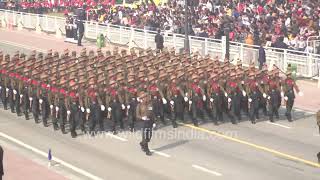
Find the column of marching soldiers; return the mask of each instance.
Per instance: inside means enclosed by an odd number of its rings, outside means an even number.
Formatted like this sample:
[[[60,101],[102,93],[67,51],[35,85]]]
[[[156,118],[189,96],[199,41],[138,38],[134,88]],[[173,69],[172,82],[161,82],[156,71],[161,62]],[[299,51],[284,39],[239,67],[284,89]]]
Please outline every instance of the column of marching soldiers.
[[[273,122],[275,118],[279,118],[278,111],[282,101],[286,106],[286,118],[292,122],[291,112],[295,96],[294,89],[301,94],[290,73],[286,73],[286,78],[279,77],[281,72],[275,65],[270,72],[266,66],[261,70],[257,70],[252,63],[249,67],[243,67],[239,61],[235,65],[227,61],[221,62],[208,56],[202,58],[197,54],[176,54],[174,50],[165,49],[162,53],[154,54],[152,50],[139,50],[131,49],[129,53],[123,49],[120,53],[118,47],[103,54],[99,48],[96,53],[92,51],[88,52],[84,47],[77,58],[76,52],[65,50],[60,56],[58,52],[47,51],[47,54],[32,52],[28,57],[21,53],[17,52],[12,56],[0,52],[1,100],[5,110],[9,109],[20,117],[24,115],[26,120],[32,115],[36,123],[42,122],[44,126],[48,127],[48,121],[51,120],[54,130],[60,129],[62,133],[66,133],[66,126],[68,122],[72,138],[77,136],[76,130],[78,126],[84,132],[95,132],[97,125],[100,131],[105,131],[104,122],[108,121],[112,122],[112,132],[117,134],[117,126],[124,130],[124,119],[128,120],[130,130],[134,131],[136,120],[136,108],[140,101],[138,96],[140,92],[147,93],[152,99],[153,112],[158,121],[166,124],[167,118],[171,120],[173,127],[177,127],[177,119],[185,122],[185,116],[190,117],[194,125],[198,126],[200,120],[208,116],[217,125],[224,121],[225,116],[235,125],[241,120],[243,114],[247,115],[254,125],[259,117],[259,110]]]

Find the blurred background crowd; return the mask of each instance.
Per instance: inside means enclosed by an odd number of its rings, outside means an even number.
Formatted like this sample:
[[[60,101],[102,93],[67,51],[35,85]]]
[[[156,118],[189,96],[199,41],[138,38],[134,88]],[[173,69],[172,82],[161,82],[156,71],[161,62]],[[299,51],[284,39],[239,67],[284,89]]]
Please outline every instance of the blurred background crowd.
[[[261,45],[303,51],[319,53],[320,51],[316,49],[307,47],[307,40],[309,36],[319,36],[320,16],[320,3],[316,0],[301,1],[295,0],[201,0],[199,1],[193,1],[193,6],[188,7],[189,17],[188,21],[189,23],[189,35],[210,38],[220,39],[226,33],[225,29],[228,28],[229,37],[231,41],[249,44],[250,45]],[[167,33],[172,33],[185,34],[185,15],[184,0],[168,0],[164,1],[158,0],[145,0],[137,2],[133,0],[126,0],[125,4],[120,0],[54,0],[40,1],[33,1],[9,2],[2,4],[3,8],[25,12],[40,13],[58,12],[66,14],[80,7],[86,9],[86,17],[88,21],[95,21],[101,24],[111,24],[144,29],[154,31],[159,28]]]

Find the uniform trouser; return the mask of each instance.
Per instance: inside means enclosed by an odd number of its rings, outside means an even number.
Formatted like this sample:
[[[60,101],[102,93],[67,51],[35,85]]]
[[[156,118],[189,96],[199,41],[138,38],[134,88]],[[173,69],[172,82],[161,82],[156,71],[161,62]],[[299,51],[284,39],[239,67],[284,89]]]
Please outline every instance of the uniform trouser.
[[[13,91],[11,88],[8,93],[8,95],[9,105],[12,113],[15,113],[15,98],[13,92]]]
[[[262,109],[264,115],[266,116],[267,114],[267,102],[265,98],[263,97],[261,97],[260,104],[260,109]]]
[[[292,117],[291,113],[294,103],[294,99],[293,98],[289,98],[286,104],[286,113],[285,114],[288,120],[291,121],[292,121]]]
[[[191,106],[191,111],[192,121],[194,125],[198,125],[198,115],[200,115],[203,119],[204,113],[204,111],[203,106],[200,106],[196,103],[198,102],[193,102]]]
[[[33,96],[31,107],[34,119],[36,123],[38,123],[39,117],[39,99],[35,96]]]
[[[83,113],[80,109],[80,111],[78,111],[78,118],[80,126],[81,131],[85,132],[86,130],[85,124],[86,122],[86,115],[84,111]]]
[[[59,115],[59,111],[55,111],[57,110],[55,109],[59,107],[52,104],[52,106],[50,108],[51,119],[52,121],[54,130],[57,130],[59,126],[58,123]]]
[[[249,109],[248,107],[249,103],[248,105],[249,101],[248,103],[248,98],[249,97],[245,96],[241,98],[241,109],[245,114],[249,116]]]
[[[22,106],[24,115],[26,120],[29,120],[29,112],[30,108],[29,104],[30,106],[29,97],[26,95],[25,94],[22,98],[22,104],[21,104]]]
[[[128,120],[130,124],[129,127],[130,125],[130,129],[134,129],[136,121],[136,117],[133,113],[129,113],[128,116]]]
[[[95,130],[97,122],[99,125],[99,127],[100,131],[104,131],[104,122],[102,114],[104,112],[99,109],[95,109],[96,107],[93,109],[92,107],[91,111],[89,125],[89,129],[91,133],[92,132]]]
[[[47,121],[50,113],[50,109],[49,104],[47,98],[42,98],[43,102],[40,104],[41,108],[41,113],[42,121],[44,126],[47,126]]]
[[[70,129],[71,135],[72,137],[77,135],[76,132],[76,128],[78,120],[79,114],[77,109],[77,105],[73,104],[71,106],[70,112],[71,112],[69,117]]]
[[[158,120],[159,118],[161,122],[165,124],[164,115],[164,103],[163,105],[162,101],[157,100],[156,102],[153,102],[153,111],[155,115],[155,116]]]
[[[142,135],[142,139],[141,143],[140,143],[145,152],[150,152],[148,145],[148,144],[151,140],[152,136],[152,129],[153,121],[151,120],[147,120],[149,121],[143,121]]]
[[[116,110],[119,111],[119,112],[116,112],[112,113],[112,114],[111,118],[113,123],[112,126],[112,131],[114,132],[116,131],[116,127],[118,123],[120,124],[120,128],[123,129],[124,129],[124,125],[123,120],[122,111],[120,112],[120,110]]]
[[[63,134],[64,132],[65,134],[65,125],[67,117],[67,111],[65,105],[60,105],[59,108],[59,113],[58,111],[59,116],[59,120],[60,128]]]
[[[21,108],[20,97],[20,93],[17,93],[15,96],[15,107],[17,115],[20,116],[21,114]]]
[[[249,117],[252,122],[253,122],[257,119],[259,119],[259,107],[255,106],[254,104],[258,103],[254,101],[259,101],[257,100],[253,100],[250,104],[249,113]]]
[[[218,106],[214,104],[212,105],[211,116],[213,120],[215,124],[216,123],[219,121],[222,122],[223,120],[223,116],[222,107],[220,106]]]
[[[7,96],[7,91],[5,87],[2,87],[1,92],[1,97],[2,103],[4,107],[5,110],[7,110],[8,97]]]
[[[269,107],[269,117],[270,121],[273,121],[274,114],[276,117],[277,118],[279,118],[278,107],[278,105],[276,104],[270,104]]]

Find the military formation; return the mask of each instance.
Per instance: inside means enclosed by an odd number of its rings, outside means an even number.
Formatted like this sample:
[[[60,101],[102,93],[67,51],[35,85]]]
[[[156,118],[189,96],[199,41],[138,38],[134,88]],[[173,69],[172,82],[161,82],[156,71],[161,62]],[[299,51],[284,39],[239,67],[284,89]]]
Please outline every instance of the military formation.
[[[295,91],[302,95],[290,73],[286,73],[284,78],[283,73],[275,66],[269,71],[266,66],[261,70],[256,69],[253,63],[248,67],[243,67],[240,61],[231,64],[227,59],[223,63],[217,59],[213,59],[208,56],[202,57],[196,53],[190,55],[186,53],[176,54],[174,50],[165,49],[160,53],[155,53],[151,49],[143,50],[131,49],[129,52],[115,48],[111,51],[101,52],[100,48],[96,52],[88,51],[84,48],[79,55],[74,51],[65,50],[62,54],[50,50],[46,53],[38,53],[34,51],[27,56],[18,52],[11,56],[0,51],[0,71],[1,81],[0,92],[3,108],[24,117],[27,121],[32,116],[36,123],[42,123],[46,128],[51,122],[55,130],[61,130],[63,134],[68,132],[66,127],[67,123],[72,137],[77,137],[77,129],[91,133],[98,131],[105,131],[106,120],[110,122],[113,133],[117,133],[119,127],[124,130],[127,123],[131,131],[135,130],[136,124],[139,119],[137,115],[137,107],[142,100],[139,94],[150,98],[152,112],[156,122],[167,124],[169,119],[174,128],[178,127],[177,119],[183,122],[190,118],[195,127],[205,118],[209,118],[216,125],[225,122],[227,118],[235,125],[246,115],[254,125],[261,115],[268,117],[271,122],[279,118],[279,109],[282,103],[287,107],[285,115],[289,121],[292,121],[291,112],[295,97]]]

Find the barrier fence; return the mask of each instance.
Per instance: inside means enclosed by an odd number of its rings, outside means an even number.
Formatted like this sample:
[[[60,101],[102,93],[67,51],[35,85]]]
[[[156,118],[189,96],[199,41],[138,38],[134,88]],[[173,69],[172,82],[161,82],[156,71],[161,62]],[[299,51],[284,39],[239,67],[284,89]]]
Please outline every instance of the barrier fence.
[[[146,30],[108,24],[106,25],[95,22],[85,22],[85,38],[95,40],[101,32],[107,37],[107,41],[118,44],[131,46],[129,47],[150,48],[155,49],[155,45],[154,38],[157,32]],[[306,53],[300,51],[288,50],[266,47],[265,47],[267,64],[276,64],[282,71],[286,71],[287,67],[289,63],[297,66],[297,74],[304,77],[314,77],[318,75],[320,64],[320,54]],[[65,19],[61,17],[34,14],[4,10],[0,10],[0,23],[2,27],[7,27],[11,26],[21,28],[33,29],[37,31],[43,31],[51,33],[58,33],[65,34]],[[197,51],[202,55],[209,55],[213,57],[218,57],[221,61],[224,53],[222,40],[189,36],[189,44],[192,52]],[[253,62],[258,64],[259,51],[259,47],[236,42],[230,42],[230,60],[232,61],[240,59],[245,66]],[[184,47],[184,35],[178,34],[169,34],[165,33],[164,38],[164,46],[170,48],[174,48],[178,51]]]

